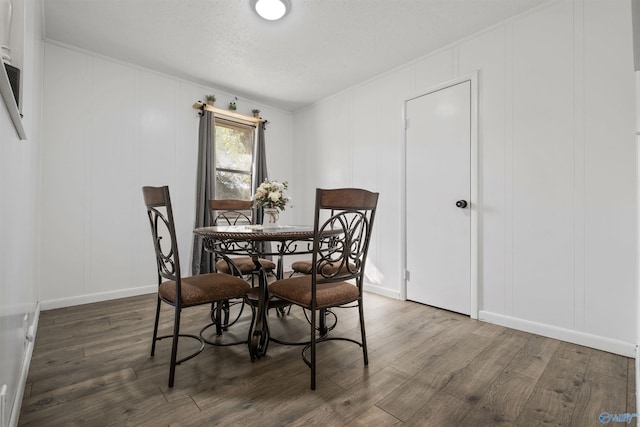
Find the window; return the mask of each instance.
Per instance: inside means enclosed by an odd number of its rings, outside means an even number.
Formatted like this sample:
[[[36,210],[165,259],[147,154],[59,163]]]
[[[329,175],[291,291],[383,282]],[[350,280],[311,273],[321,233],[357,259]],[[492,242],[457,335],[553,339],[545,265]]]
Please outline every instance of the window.
[[[255,137],[255,127],[225,120],[220,118],[216,118],[215,134],[216,184],[216,198],[223,199],[233,199],[250,200],[252,195],[251,185],[252,181],[253,158]]]

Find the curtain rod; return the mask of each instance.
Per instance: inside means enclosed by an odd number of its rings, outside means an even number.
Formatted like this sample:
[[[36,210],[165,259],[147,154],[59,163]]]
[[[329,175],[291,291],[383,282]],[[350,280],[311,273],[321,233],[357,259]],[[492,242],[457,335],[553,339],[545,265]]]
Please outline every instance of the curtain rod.
[[[193,104],[193,108],[201,111],[206,110],[212,112],[217,116],[221,117],[221,118],[233,121],[240,121],[249,122],[255,124],[263,123],[267,125],[268,121],[264,119],[240,114],[227,110],[214,107],[201,102],[202,101],[197,101]]]

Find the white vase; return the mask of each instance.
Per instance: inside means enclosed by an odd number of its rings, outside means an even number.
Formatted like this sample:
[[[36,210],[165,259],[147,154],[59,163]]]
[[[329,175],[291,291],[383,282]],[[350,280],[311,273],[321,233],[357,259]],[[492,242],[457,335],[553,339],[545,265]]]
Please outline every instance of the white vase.
[[[279,214],[279,210],[276,208],[264,208],[263,211],[264,215],[263,216],[263,228],[266,229],[273,228],[277,228],[278,226]]]

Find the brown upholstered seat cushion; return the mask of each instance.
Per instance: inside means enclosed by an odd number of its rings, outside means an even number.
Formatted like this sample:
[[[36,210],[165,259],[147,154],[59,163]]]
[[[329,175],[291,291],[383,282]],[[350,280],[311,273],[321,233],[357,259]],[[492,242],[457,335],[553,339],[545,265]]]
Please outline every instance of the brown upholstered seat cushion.
[[[296,261],[291,264],[291,267],[292,271],[303,274],[311,274],[312,268],[312,260],[303,260],[301,261]]]
[[[313,265],[312,260],[303,260],[291,263],[291,268],[293,272],[304,274],[311,274]],[[330,276],[334,274],[338,271],[338,265],[334,263],[327,263],[323,265],[322,271],[326,276]],[[346,267],[342,265],[341,272],[347,272]],[[351,263],[352,270],[355,270],[357,268]]]
[[[312,275],[305,275],[276,281],[269,285],[269,289],[272,294],[280,298],[302,306],[309,309],[311,305],[311,291]],[[318,308],[322,308],[341,305],[355,301],[359,298],[359,291],[356,285],[346,282],[336,282],[334,283],[322,283],[317,285],[316,294],[317,304]]]
[[[183,306],[189,306],[234,298],[243,297],[251,288],[247,282],[237,277],[231,275],[220,273],[211,273],[181,278],[182,300]],[[159,288],[159,294],[162,299],[173,304],[175,303],[176,287],[175,281],[168,281],[162,283]]]
[[[236,258],[230,258],[233,262],[238,268],[242,274],[249,274],[255,270],[255,264],[251,257],[238,257]],[[217,271],[222,273],[231,274],[230,270],[226,261],[221,259],[216,262],[216,267]],[[276,270],[276,264],[270,260],[259,258],[259,261],[265,270]]]

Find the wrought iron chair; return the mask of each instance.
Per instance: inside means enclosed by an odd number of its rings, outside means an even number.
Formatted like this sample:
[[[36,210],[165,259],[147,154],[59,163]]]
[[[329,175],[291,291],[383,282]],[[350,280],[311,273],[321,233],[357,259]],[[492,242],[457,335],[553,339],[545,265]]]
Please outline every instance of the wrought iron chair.
[[[149,220],[156,258],[158,285],[157,304],[150,358],[154,356],[156,341],[166,338],[172,337],[172,346],[168,386],[173,388],[176,366],[194,357],[204,350],[205,344],[202,334],[211,324],[202,328],[199,335],[185,334],[180,334],[180,318],[182,309],[189,307],[220,302],[234,298],[243,298],[251,288],[247,282],[237,277],[222,273],[215,273],[205,274],[182,278],[173,214],[168,186],[163,187],[143,187],[143,194]],[[161,306],[163,302],[174,307],[173,335],[158,336],[158,327]],[[185,357],[177,359],[178,342],[180,337],[186,337],[194,339],[200,342],[199,349]],[[216,324],[217,333],[221,335],[221,325]],[[245,340],[233,344],[247,343]]]
[[[209,201],[211,224],[217,226],[251,225],[255,223],[253,205],[251,201],[235,199],[214,199]],[[233,275],[245,279],[250,279],[251,287],[255,288],[256,266],[251,256],[237,256],[231,257],[222,255],[218,253],[215,260],[215,271]],[[225,301],[212,306],[211,318],[214,323],[221,324],[223,331],[239,320],[244,310],[246,298],[239,300]],[[259,258],[259,262],[267,274],[273,275],[277,265],[269,259]],[[247,297],[255,304],[257,298],[257,293],[252,290]],[[216,321],[221,318],[221,322]]]
[[[307,275],[311,274],[314,265],[312,259],[294,261],[291,265],[291,270],[289,277],[299,274]],[[323,325],[323,329],[325,333],[333,329],[337,325],[338,319],[337,314],[330,309],[323,310],[325,315],[325,320]],[[345,266],[341,266],[333,263],[327,263],[323,265],[323,269],[326,274],[335,274],[338,268],[345,268]],[[310,319],[305,310],[304,315],[310,323]],[[326,322],[331,317],[330,323]],[[333,215],[333,210],[330,215]]]
[[[366,260],[374,218],[377,206],[378,194],[360,189],[339,189],[329,190],[317,189],[314,224],[314,236],[311,273],[307,275],[292,277],[274,282],[268,287],[272,295],[310,311],[310,342],[289,344],[305,344],[302,354],[303,359],[311,370],[311,389],[316,390],[316,344],[330,340],[345,340],[358,344],[363,350],[364,365],[368,365],[368,359],[363,308],[363,283]],[[331,337],[322,324],[325,318],[324,311],[330,307],[358,307],[361,336],[360,341],[345,337]],[[316,317],[318,317],[321,325],[316,328]],[[306,356],[306,351],[310,349],[310,360]]]
[[[302,274],[307,275],[312,273],[313,267],[313,261],[310,259],[300,260],[296,261],[291,264],[291,271],[289,277],[292,277],[297,274]],[[324,265],[325,269],[336,268],[338,267],[331,264]],[[333,212],[330,213],[333,215]]]
[[[301,274],[308,275],[312,273],[313,267],[313,262],[310,258],[309,260],[301,260],[293,262],[291,265],[292,270],[289,277],[293,277],[296,273]],[[332,272],[334,273],[340,268],[346,268],[346,266],[342,266],[331,263],[327,263],[324,267],[325,272],[328,273],[332,270],[337,270]]]
[[[254,223],[252,202],[243,200],[231,199],[217,199],[209,201],[210,205],[211,221],[211,225],[249,225]],[[215,263],[216,271],[243,277],[251,275],[255,272],[256,267],[251,257],[218,258]],[[276,268],[276,264],[270,260],[261,258],[258,260],[267,273],[272,273]]]

